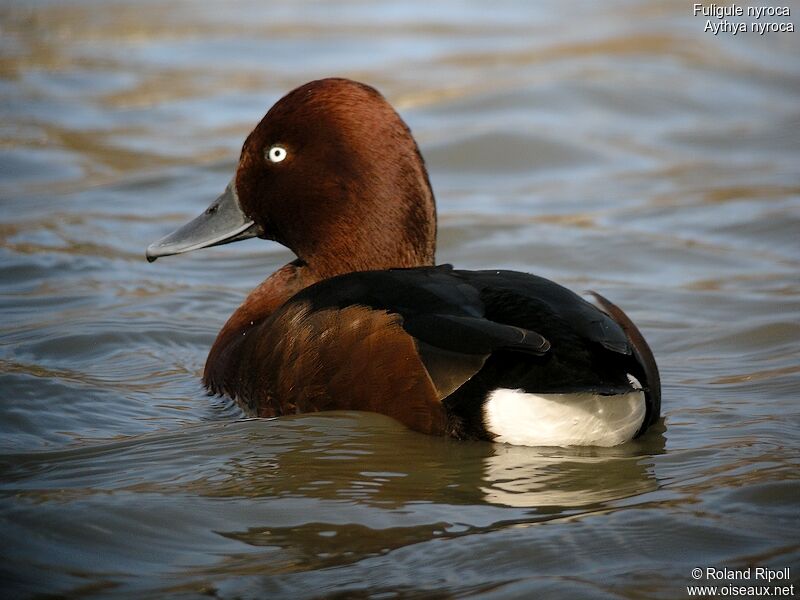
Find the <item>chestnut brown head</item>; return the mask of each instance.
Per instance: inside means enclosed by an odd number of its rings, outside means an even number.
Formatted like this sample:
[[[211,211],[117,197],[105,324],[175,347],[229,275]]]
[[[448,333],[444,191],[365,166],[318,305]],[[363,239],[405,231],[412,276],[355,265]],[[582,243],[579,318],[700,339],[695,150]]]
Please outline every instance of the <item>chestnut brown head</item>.
[[[279,100],[245,140],[235,176],[224,193],[201,216],[148,248],[148,259],[256,236],[274,240],[286,246],[321,277],[359,270],[428,265],[434,262],[436,219],[434,200],[424,163],[411,133],[400,117],[374,88],[345,79],[324,79],[304,84]]]

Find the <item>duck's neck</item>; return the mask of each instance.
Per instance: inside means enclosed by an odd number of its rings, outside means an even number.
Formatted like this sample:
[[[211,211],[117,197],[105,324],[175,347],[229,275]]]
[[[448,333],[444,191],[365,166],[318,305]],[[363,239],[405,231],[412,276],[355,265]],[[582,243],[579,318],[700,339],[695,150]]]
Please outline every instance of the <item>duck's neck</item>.
[[[213,392],[216,371],[223,372],[230,360],[235,360],[235,340],[247,329],[267,318],[295,294],[322,279],[302,261],[296,260],[279,269],[253,290],[231,316],[219,333],[209,353],[204,370],[204,382]]]
[[[295,294],[321,279],[303,262],[298,259],[280,268],[250,292],[244,301],[231,316],[221,331],[220,336],[229,332],[238,332],[243,328],[248,326],[269,316]]]

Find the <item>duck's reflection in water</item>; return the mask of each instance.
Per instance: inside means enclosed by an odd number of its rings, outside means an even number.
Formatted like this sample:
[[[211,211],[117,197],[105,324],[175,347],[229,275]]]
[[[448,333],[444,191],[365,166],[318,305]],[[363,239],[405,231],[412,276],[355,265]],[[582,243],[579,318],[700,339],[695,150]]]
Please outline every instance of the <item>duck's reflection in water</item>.
[[[254,421],[236,426],[249,447],[246,458],[234,451],[238,459],[227,463],[224,476],[205,481],[195,490],[211,497],[238,496],[247,501],[235,524],[216,533],[249,546],[248,559],[232,555],[237,572],[264,575],[346,565],[416,544],[468,536],[520,524],[529,524],[611,507],[615,501],[658,488],[652,457],[664,450],[664,436],[653,430],[642,439],[614,448],[530,448],[480,442],[458,442],[411,432],[388,418],[363,412],[302,416],[270,422]]]
[[[198,577],[236,576],[230,585],[265,596],[287,592],[282,585],[313,585],[304,579],[291,578],[311,572],[341,573],[359,581],[392,588],[388,565],[405,564],[416,569],[432,560],[447,560],[463,544],[503,544],[502,537],[492,542],[494,532],[612,508],[617,501],[657,489],[653,456],[663,452],[665,440],[656,428],[641,439],[615,448],[531,448],[481,442],[461,442],[414,433],[386,417],[365,413],[331,413],[268,421],[258,420],[239,423],[230,428],[238,433],[223,470],[216,477],[199,482],[192,490],[216,501],[221,497],[238,497],[238,507],[226,525],[214,531],[222,538],[243,544],[237,549],[219,553],[219,561],[193,572]]]
[[[203,497],[244,497],[271,502],[284,498],[298,499],[282,508],[290,510],[297,500],[318,503],[340,516],[345,505],[363,515],[366,508],[417,513],[422,506],[487,505],[532,509],[550,514],[604,503],[657,489],[653,455],[664,453],[665,439],[661,424],[641,438],[613,448],[589,447],[530,447],[482,442],[461,442],[413,432],[387,417],[371,413],[331,412],[265,421],[259,419],[233,424],[215,433],[214,451],[219,460],[215,472],[181,483]]]
[[[483,459],[483,484],[481,488],[486,502],[502,506],[536,508],[541,510],[583,507],[602,503],[651,491],[658,487],[651,455],[663,452],[664,436],[654,431],[644,442],[633,442],[614,448],[537,448],[495,444],[493,454]]]

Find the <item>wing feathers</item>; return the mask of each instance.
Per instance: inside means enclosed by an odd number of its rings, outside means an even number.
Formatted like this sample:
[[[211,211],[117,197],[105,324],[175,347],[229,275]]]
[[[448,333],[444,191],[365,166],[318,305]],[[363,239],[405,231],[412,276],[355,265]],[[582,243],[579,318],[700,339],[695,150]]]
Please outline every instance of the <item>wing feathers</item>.
[[[403,328],[414,337],[436,347],[465,354],[480,355],[487,355],[500,348],[508,348],[540,355],[546,353],[550,346],[549,342],[536,332],[513,326],[498,323],[482,318],[436,314],[419,314],[404,319]]]

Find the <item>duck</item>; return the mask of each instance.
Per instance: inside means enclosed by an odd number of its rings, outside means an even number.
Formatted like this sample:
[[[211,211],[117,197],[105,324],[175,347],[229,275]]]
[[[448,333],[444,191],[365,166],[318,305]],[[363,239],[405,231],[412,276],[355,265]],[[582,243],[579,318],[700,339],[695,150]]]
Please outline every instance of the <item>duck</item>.
[[[205,363],[203,382],[209,393],[233,398],[249,416],[268,418],[330,410],[372,411],[386,415],[417,432],[465,440],[481,440],[525,446],[616,446],[640,436],[660,418],[661,394],[659,372],[651,350],[638,328],[618,306],[594,291],[592,301],[546,278],[509,270],[463,270],[435,263],[437,220],[435,200],[423,156],[408,126],[385,98],[371,86],[344,78],[326,78],[305,83],[279,99],[246,138],[232,179],[223,192],[201,215],[146,248],[147,261],[256,237],[286,246],[296,258],[270,275],[248,295],[219,331]]]

